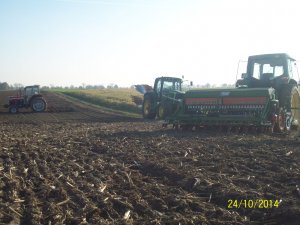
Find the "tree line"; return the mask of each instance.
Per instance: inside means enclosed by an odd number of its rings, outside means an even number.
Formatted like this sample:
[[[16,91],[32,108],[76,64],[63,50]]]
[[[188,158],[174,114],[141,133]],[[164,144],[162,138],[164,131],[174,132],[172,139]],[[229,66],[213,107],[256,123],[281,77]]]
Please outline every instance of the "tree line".
[[[118,88],[120,87],[116,84],[112,84],[114,83],[110,84],[106,85],[108,86],[100,85],[86,85],[84,84],[77,86],[72,85],[68,86],[61,86],[53,85],[45,86],[41,86],[41,89],[45,90],[58,89],[111,89]],[[24,87],[24,85],[17,83],[11,85],[6,82],[0,82],[0,90],[14,90],[19,89]]]
[[[105,89],[112,89],[119,88],[119,86],[118,85],[113,83],[109,84],[106,86],[99,84],[101,85],[87,85],[83,83],[82,85],[78,86],[71,85],[69,86],[55,86],[57,85],[41,86],[42,91],[43,90],[60,89],[67,89],[65,90],[72,89],[100,89],[98,90]],[[19,83],[16,83],[12,85],[11,85],[6,82],[0,82],[0,90],[15,90],[23,87],[25,86]],[[217,85],[208,83],[206,84],[202,84],[200,85],[198,84],[193,87],[200,88],[219,88],[217,87],[226,88],[230,88],[234,87],[234,84],[227,84],[225,83],[221,85]],[[133,84],[130,88],[135,88]]]

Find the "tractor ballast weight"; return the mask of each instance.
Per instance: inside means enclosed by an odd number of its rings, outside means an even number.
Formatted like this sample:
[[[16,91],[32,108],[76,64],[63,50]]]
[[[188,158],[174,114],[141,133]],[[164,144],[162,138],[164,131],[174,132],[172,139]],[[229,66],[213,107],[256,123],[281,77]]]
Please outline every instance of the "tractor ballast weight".
[[[278,132],[288,131],[293,127],[297,127],[299,119],[299,107],[300,101],[298,85],[296,81],[296,76],[298,72],[295,66],[295,60],[284,53],[278,54],[271,54],[251,56],[248,58],[247,73],[242,75],[242,79],[238,80],[236,84],[236,88],[224,89],[196,89],[187,91],[180,99],[176,99],[173,113],[167,116],[165,121],[169,124],[173,124],[175,128],[182,127],[215,126],[226,129],[236,128],[241,129],[255,128],[261,130],[265,129]]]

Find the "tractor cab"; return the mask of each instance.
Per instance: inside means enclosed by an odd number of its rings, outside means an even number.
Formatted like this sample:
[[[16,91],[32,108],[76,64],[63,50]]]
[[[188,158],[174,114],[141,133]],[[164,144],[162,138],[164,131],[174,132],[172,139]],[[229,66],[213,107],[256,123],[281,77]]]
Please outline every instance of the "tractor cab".
[[[40,87],[39,85],[35,85],[33,86],[26,86],[23,90],[24,101],[28,103],[29,103],[33,96],[41,96],[40,91]]]
[[[159,77],[155,79],[154,86],[153,90],[149,91],[144,94],[143,109],[142,108],[143,117],[149,119],[153,119],[157,117],[162,119],[167,115],[173,111],[174,104],[177,99],[181,99],[184,94],[182,90],[182,84],[183,82],[181,78],[171,77]],[[168,107],[162,107],[166,105]]]
[[[170,77],[158,77],[160,78],[156,78],[154,85],[154,92],[156,93],[157,97],[160,101],[163,96],[167,96],[173,92],[181,92],[182,90],[182,79],[178,78]]]
[[[29,103],[33,96],[40,96],[41,94],[40,95],[40,90],[39,85],[35,85],[31,86],[26,86],[22,91],[21,96],[25,97],[24,98],[25,103]]]
[[[282,85],[289,84],[293,84],[297,85],[297,80],[299,80],[299,76],[295,60],[288,55],[284,53],[277,54],[269,54],[250,56],[248,59],[247,69],[247,73],[242,74],[242,79],[238,80],[236,84],[237,87],[243,87],[241,86],[252,88],[267,88],[272,87],[275,89],[279,90]]]

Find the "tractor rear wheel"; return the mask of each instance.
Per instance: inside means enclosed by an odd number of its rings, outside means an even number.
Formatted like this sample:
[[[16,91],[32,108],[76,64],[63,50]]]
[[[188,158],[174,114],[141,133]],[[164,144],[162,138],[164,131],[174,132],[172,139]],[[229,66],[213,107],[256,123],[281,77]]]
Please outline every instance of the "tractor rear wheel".
[[[149,96],[145,96],[144,99],[142,109],[143,118],[148,119],[154,119],[156,116],[155,109],[153,109],[154,105],[153,107],[153,101],[151,97]]]
[[[10,106],[9,108],[9,112],[13,114],[17,113],[18,111],[18,110],[17,106]]]
[[[280,102],[281,106],[285,109],[286,113],[285,114],[285,131],[289,131],[292,127],[296,127],[298,126],[299,118],[299,112],[300,96],[299,91],[296,85],[288,84],[290,85],[285,86],[282,90],[280,98]]]
[[[43,98],[39,97],[37,97],[31,100],[31,107],[34,112],[42,112],[46,110],[46,102]]]

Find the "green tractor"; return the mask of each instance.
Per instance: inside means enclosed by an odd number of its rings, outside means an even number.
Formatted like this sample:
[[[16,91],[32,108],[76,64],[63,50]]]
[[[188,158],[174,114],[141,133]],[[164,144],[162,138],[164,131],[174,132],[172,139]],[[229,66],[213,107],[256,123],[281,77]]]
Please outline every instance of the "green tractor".
[[[174,113],[177,101],[183,98],[184,93],[182,90],[182,84],[183,82],[181,78],[169,77],[160,77],[155,80],[154,84],[154,88],[150,91],[145,93],[142,108],[143,117],[147,119],[154,119],[157,117],[160,119],[164,119],[168,116]]]
[[[251,56],[248,58],[247,73],[242,74],[242,78],[236,82],[236,88],[218,89],[198,89],[190,90],[180,96],[180,98],[174,98],[173,112],[165,118],[167,123],[171,124],[175,127],[216,127],[239,130],[243,129],[247,130],[250,129],[267,130],[277,132],[289,131],[293,127],[297,127],[299,119],[299,107],[300,101],[298,83],[299,77],[295,60],[283,52],[279,54],[268,54]],[[162,101],[159,106],[164,108]]]

